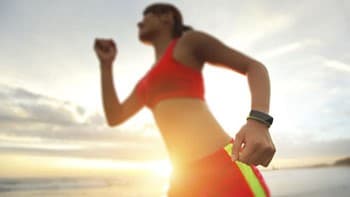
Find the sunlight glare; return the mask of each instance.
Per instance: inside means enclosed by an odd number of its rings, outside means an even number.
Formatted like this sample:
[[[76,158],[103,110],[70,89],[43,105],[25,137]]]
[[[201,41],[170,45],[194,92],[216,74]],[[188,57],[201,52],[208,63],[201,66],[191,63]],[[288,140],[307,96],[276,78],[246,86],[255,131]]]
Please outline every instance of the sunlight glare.
[[[162,177],[166,177],[166,178],[170,177],[172,171],[172,167],[171,163],[167,160],[155,160],[157,161],[152,161],[147,163],[146,166],[146,168],[150,170],[156,174]]]

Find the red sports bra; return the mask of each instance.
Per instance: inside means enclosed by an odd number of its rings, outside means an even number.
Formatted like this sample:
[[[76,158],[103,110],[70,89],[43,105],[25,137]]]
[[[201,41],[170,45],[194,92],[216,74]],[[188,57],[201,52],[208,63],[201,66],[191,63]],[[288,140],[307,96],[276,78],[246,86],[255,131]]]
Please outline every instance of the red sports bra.
[[[202,73],[199,71],[182,64],[173,58],[173,50],[176,44],[177,40],[176,38],[175,40],[171,41],[164,54],[161,58],[158,63],[154,65],[138,83],[136,87],[136,91],[139,98],[147,107],[152,108],[160,101],[166,99],[178,97],[196,98],[204,100],[204,87]]]

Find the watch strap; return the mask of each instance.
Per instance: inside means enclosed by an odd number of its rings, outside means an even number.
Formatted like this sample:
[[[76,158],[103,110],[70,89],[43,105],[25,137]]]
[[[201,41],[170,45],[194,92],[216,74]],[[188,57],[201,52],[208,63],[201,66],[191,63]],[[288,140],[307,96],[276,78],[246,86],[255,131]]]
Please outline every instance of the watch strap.
[[[264,124],[269,127],[272,125],[273,121],[273,117],[266,113],[255,110],[251,110],[251,111],[248,117],[247,116],[247,120],[250,119],[252,119],[260,122]]]

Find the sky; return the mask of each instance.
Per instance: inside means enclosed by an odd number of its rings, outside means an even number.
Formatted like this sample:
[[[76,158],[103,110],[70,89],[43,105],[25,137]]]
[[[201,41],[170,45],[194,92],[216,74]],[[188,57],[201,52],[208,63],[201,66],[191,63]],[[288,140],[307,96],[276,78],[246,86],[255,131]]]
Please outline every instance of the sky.
[[[122,125],[111,128],[107,126],[102,109],[99,66],[93,50],[94,38],[111,38],[116,41],[118,48],[118,56],[114,66],[114,81],[117,92],[121,100],[126,98],[136,83],[155,61],[153,49],[140,43],[137,36],[137,22],[142,19],[142,10],[153,1],[139,0],[135,1],[103,0],[49,1],[1,0],[0,5],[0,102],[0,161],[9,164],[19,158],[26,158],[27,162],[40,158],[53,158],[98,161],[112,161],[119,165],[127,162],[162,161],[168,157],[165,147],[149,110],[145,108],[138,114]],[[275,119],[270,131],[277,149],[274,160],[337,157],[350,156],[350,36],[350,14],[350,2],[343,0],[304,0],[298,1],[250,0],[244,1],[230,0],[204,1],[194,0],[188,1],[174,0],[168,2],[174,4],[182,11],[185,23],[198,30],[206,32],[217,38],[230,47],[242,52],[263,63],[269,71],[271,82],[271,114]],[[233,136],[245,122],[246,115],[250,112],[250,97],[246,77],[231,71],[206,64],[203,72],[206,88],[206,100],[212,112],[227,133]]]

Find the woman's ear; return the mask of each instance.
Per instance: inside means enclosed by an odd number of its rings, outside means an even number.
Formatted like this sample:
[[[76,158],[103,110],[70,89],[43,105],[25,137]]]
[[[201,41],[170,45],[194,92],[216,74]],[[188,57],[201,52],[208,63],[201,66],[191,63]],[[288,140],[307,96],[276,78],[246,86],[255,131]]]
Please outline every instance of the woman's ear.
[[[170,12],[165,13],[161,14],[160,18],[163,23],[168,24],[173,24],[173,14]]]

